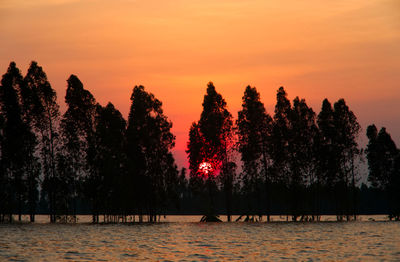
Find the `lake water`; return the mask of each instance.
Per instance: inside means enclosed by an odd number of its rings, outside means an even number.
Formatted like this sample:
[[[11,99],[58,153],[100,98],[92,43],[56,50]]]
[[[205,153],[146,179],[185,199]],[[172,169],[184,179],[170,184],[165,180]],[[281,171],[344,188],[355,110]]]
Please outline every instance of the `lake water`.
[[[197,221],[201,218],[194,216],[176,217],[167,217],[168,222],[149,224],[122,224],[92,225],[87,223],[69,224],[45,224],[47,217],[39,217],[39,223],[26,224],[0,225],[0,260],[25,261],[42,261],[71,260],[75,261],[136,260],[206,261],[213,260],[245,261],[276,260],[327,260],[372,261],[379,260],[400,261],[400,222],[369,221],[367,217],[361,217],[362,221],[337,223],[328,221],[309,223],[276,222],[268,223],[259,222],[251,223],[201,223],[188,221]],[[88,220],[88,216],[79,220]],[[374,220],[383,219],[379,217]]]

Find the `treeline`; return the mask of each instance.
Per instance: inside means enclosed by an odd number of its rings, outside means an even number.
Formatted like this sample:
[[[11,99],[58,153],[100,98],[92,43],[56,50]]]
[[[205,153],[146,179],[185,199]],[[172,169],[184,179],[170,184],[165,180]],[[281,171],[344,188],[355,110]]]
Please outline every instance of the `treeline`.
[[[32,223],[38,210],[48,210],[51,222],[73,222],[83,206],[88,207],[96,224],[102,216],[104,222],[131,221],[156,221],[158,215],[170,213],[218,213],[222,202],[229,221],[233,213],[250,217],[266,215],[269,222],[271,214],[289,215],[292,220],[319,220],[321,214],[336,214],[339,221],[355,219],[365,201],[362,196],[371,196],[370,191],[382,198],[390,218],[400,219],[400,154],[394,142],[383,127],[379,133],[374,125],[367,128],[369,143],[366,150],[371,188],[357,187],[360,176],[358,168],[365,155],[357,143],[361,129],[356,117],[342,98],[332,105],[326,98],[318,115],[306,103],[304,99],[297,98],[290,102],[283,87],[278,89],[274,115],[267,114],[256,88],[248,86],[244,91],[242,108],[235,123],[221,94],[209,82],[200,119],[191,125],[187,150],[190,173],[187,177],[186,169],[178,170],[171,152],[176,138],[171,132],[172,124],[164,114],[161,102],[141,86],[135,86],[132,91],[130,112],[127,121],[112,104],[100,105],[74,74],[68,78],[65,99],[67,107],[63,115],[60,111],[56,93],[48,81],[45,72],[36,62],[32,62],[24,78],[14,62],[11,62],[6,73],[2,76],[0,90],[0,222],[11,221],[14,213],[21,221],[21,214],[29,213]]]
[[[150,93],[146,92],[143,86],[134,86],[131,97],[132,102],[127,122],[122,116],[120,112],[110,103],[102,107],[74,74],[68,78],[65,99],[67,107],[66,112],[61,116],[55,90],[51,86],[44,71],[36,62],[32,62],[24,78],[14,62],[11,62],[7,71],[2,77],[0,89],[0,171],[0,222],[12,220],[12,214],[17,214],[20,221],[23,210],[29,213],[30,221],[34,222],[40,193],[40,201],[47,203],[51,222],[62,221],[75,221],[78,203],[89,203],[94,222],[99,222],[99,214],[104,215],[104,221],[114,221],[120,218],[125,221],[129,215],[138,214],[138,220],[142,221],[145,215],[149,221],[155,221],[156,215],[161,213],[170,201],[176,198],[176,188],[179,174],[171,150],[174,145],[175,137],[170,131],[172,124],[164,114],[162,108],[162,103]]]
[[[200,120],[192,124],[189,134],[188,150],[190,174],[190,191],[203,193],[210,200],[209,208],[213,209],[213,195],[218,189],[223,193],[229,222],[233,206],[237,206],[240,199],[241,212],[247,219],[265,215],[270,222],[270,214],[285,214],[293,220],[312,221],[320,220],[320,214],[335,214],[338,221],[355,220],[360,211],[361,196],[386,195],[383,205],[388,205],[387,211],[390,218],[400,219],[400,154],[389,134],[383,129],[377,134],[375,125],[368,127],[367,133],[370,141],[366,150],[370,173],[368,178],[373,188],[368,194],[357,186],[360,178],[359,166],[364,159],[364,155],[357,142],[361,129],[356,117],[344,100],[340,99],[332,105],[326,98],[323,102],[321,110],[318,115],[307,104],[305,100],[297,97],[291,103],[283,87],[277,90],[275,110],[273,116],[267,113],[256,88],[247,86],[242,99],[242,108],[234,125],[232,115],[228,112],[225,101],[215,88],[213,83],[209,83],[203,104]],[[237,153],[242,163],[241,172],[237,174]]]

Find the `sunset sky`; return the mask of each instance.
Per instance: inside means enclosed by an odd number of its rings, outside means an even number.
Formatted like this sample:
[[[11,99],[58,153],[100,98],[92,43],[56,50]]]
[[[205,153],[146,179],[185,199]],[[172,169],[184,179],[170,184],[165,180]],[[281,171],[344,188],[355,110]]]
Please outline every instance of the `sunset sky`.
[[[25,76],[30,60],[36,60],[44,69],[53,87],[57,92],[62,111],[65,110],[64,98],[67,78],[75,73],[99,103],[105,105],[109,100],[127,117],[130,104],[130,96],[133,86],[141,84],[162,101],[165,113],[174,124],[173,132],[177,137],[175,152],[179,166],[186,166],[185,150],[189,128],[192,122],[198,120],[202,109],[201,105],[208,81],[213,81],[217,89],[227,101],[228,108],[235,118],[241,106],[241,99],[246,85],[256,86],[269,113],[273,113],[276,91],[280,86],[284,86],[291,100],[296,96],[304,97],[318,114],[323,99],[327,97],[332,102],[344,97],[362,125],[362,145],[366,144],[365,131],[367,124],[375,123],[378,127],[385,126],[400,147],[400,0],[338,0],[334,1],[298,0],[218,0],[149,0],[145,1],[135,0],[87,0],[83,1],[63,0],[0,0],[0,73],[4,75],[10,61],[15,61]]]

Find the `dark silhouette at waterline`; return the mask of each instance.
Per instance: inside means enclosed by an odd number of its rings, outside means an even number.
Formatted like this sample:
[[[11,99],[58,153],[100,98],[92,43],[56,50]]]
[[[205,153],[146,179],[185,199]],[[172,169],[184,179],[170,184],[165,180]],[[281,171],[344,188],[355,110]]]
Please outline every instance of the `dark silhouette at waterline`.
[[[380,131],[372,124],[366,131],[369,142],[365,151],[357,145],[361,129],[356,117],[343,98],[332,104],[325,98],[321,110],[317,115],[304,99],[296,97],[291,103],[283,86],[277,90],[274,115],[267,114],[256,87],[246,86],[241,109],[235,122],[225,101],[211,81],[207,87],[200,119],[190,127],[188,144],[189,176],[184,168],[179,171],[171,151],[175,145],[175,136],[171,133],[172,124],[162,110],[162,102],[140,85],[132,89],[130,114],[126,121],[111,102],[102,107],[75,74],[68,78],[65,99],[67,110],[60,114],[56,94],[43,70],[36,62],[32,62],[24,78],[15,63],[11,62],[7,72],[2,76],[0,90],[0,222],[12,222],[14,213],[21,222],[23,214],[29,214],[29,220],[34,223],[36,214],[50,214],[50,222],[76,222],[77,214],[92,214],[92,223],[107,222],[129,222],[131,217],[138,222],[156,222],[161,214],[207,214],[204,220],[217,220],[216,214],[226,214],[228,222],[235,213],[248,221],[262,220],[263,215],[270,222],[270,215],[283,215],[291,221],[319,221],[321,215],[335,215],[338,221],[356,220],[359,214],[387,214],[390,219],[400,220],[400,151],[384,127]],[[368,160],[370,185],[358,186],[360,162]]]

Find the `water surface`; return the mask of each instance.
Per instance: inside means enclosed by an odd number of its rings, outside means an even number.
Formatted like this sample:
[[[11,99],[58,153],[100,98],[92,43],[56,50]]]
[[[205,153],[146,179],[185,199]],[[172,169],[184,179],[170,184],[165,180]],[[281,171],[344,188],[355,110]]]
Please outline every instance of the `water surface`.
[[[0,260],[27,261],[45,260],[49,261],[62,260],[84,261],[129,260],[179,260],[183,261],[220,260],[240,261],[247,260],[331,260],[349,260],[353,261],[378,260],[400,261],[400,222],[366,221],[340,223],[334,222],[304,223],[281,222],[265,223],[209,223],[187,222],[165,222],[153,224],[121,224],[93,225],[85,223],[71,224],[56,224],[40,223],[28,224],[0,225]],[[189,217],[171,219],[176,221],[189,220]]]

